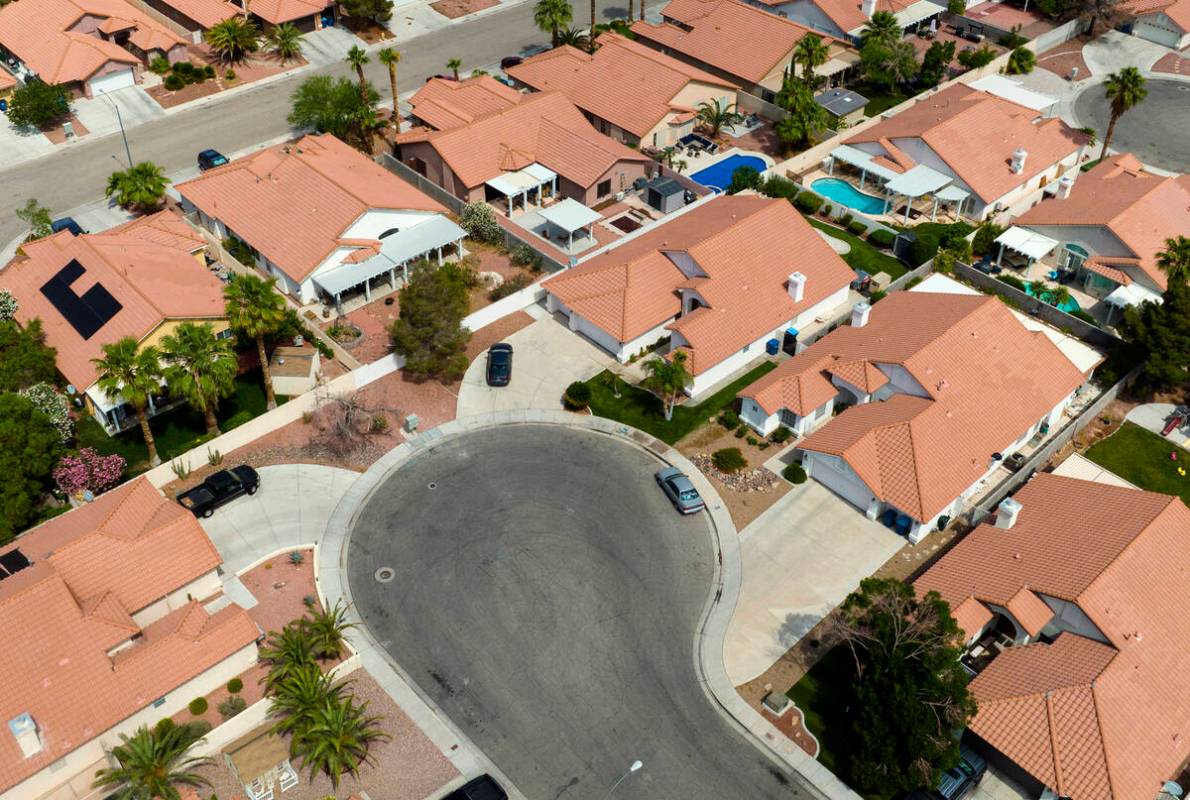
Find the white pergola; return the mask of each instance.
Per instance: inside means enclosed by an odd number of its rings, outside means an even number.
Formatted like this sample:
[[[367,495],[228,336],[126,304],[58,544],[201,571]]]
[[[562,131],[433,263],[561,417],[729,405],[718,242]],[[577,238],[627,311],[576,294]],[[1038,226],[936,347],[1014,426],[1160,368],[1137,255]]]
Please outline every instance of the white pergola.
[[[1006,248],[1025,256],[1030,264],[1044,257],[1053,251],[1060,243],[1056,240],[1023,227],[1012,226],[994,241],[1000,245],[995,264],[999,266]]]
[[[568,237],[568,249],[573,246],[574,233],[581,230],[586,229],[589,236],[595,236],[589,227],[602,218],[601,214],[570,198],[566,198],[560,202],[547,208],[542,209],[539,213],[549,224],[567,233]]]
[[[888,181],[884,188],[890,197],[902,196],[906,198],[904,219],[907,224],[910,217],[910,207],[913,200],[929,194],[935,194],[931,219],[936,218],[940,190],[951,187],[951,177],[922,164],[918,164]],[[966,191],[953,187],[965,197]]]
[[[558,190],[558,178],[557,173],[535,162],[519,170],[506,172],[485,182],[490,187],[507,199],[510,218],[514,210],[514,199],[520,196],[523,210],[528,208],[530,191],[548,186],[551,188],[551,194],[556,195]]]

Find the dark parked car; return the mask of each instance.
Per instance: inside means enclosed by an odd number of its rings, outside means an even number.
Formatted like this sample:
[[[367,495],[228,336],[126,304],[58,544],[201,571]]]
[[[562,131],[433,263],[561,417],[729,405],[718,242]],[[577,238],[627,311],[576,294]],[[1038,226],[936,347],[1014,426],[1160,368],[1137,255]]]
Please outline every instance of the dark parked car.
[[[523,63],[524,58],[517,56],[510,56],[501,59],[500,64],[501,70],[505,70],[519,65]]]
[[[242,495],[254,495],[260,486],[259,474],[251,467],[244,464],[228,470],[223,470],[208,476],[202,484],[177,496],[177,501],[197,517],[211,517],[215,509]]]
[[[65,217],[51,221],[51,229],[54,234],[65,230],[76,236],[87,233],[72,217]]]
[[[200,171],[204,171],[228,164],[230,159],[214,149],[207,149],[199,153],[197,159]]]
[[[513,353],[512,345],[505,343],[496,343],[491,346],[488,351],[486,377],[487,385],[495,387],[500,387],[509,385],[511,376]]]
[[[656,472],[655,477],[656,481],[680,513],[685,514],[693,514],[703,510],[705,505],[701,497],[687,476],[675,467],[669,467]]]
[[[983,757],[966,746],[961,746],[960,751],[960,761],[956,766],[944,771],[941,778],[937,792],[945,800],[960,800],[964,797],[982,780],[987,768],[987,762]]]
[[[469,782],[446,796],[441,800],[508,800],[508,795],[498,783],[489,775],[485,774]]]

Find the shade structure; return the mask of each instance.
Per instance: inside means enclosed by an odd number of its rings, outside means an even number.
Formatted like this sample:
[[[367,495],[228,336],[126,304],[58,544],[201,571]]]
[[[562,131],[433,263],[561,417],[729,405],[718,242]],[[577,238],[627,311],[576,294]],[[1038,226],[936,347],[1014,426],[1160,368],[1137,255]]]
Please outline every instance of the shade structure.
[[[898,177],[902,174],[881,165],[874,163],[874,155],[849,145],[840,145],[832,150],[830,155],[832,159],[846,163],[864,170],[871,174],[888,181]]]
[[[1139,305],[1145,302],[1163,303],[1162,296],[1135,283],[1119,286],[1104,298],[1104,302],[1118,308]]]
[[[519,195],[539,186],[552,182],[556,178],[556,173],[537,163],[532,163],[522,169],[510,172],[506,172],[484,182],[489,186],[504,196],[509,197]]]
[[[914,198],[935,192],[949,184],[952,178],[927,166],[919,164],[905,172],[890,179],[884,187],[888,192]]]
[[[1012,226],[994,241],[1004,247],[1010,249],[1034,260],[1042,258],[1054,250],[1060,244],[1057,240],[1023,227]]]
[[[568,233],[573,233],[603,218],[599,213],[570,198],[567,198],[558,203],[541,210],[540,215],[550,223]]]
[[[313,277],[315,284],[329,295],[336,296],[349,289],[381,276],[392,274],[394,270],[445,247],[462,241],[466,236],[466,231],[444,216],[435,216],[423,222],[382,239],[378,254],[357,262],[341,264]]]

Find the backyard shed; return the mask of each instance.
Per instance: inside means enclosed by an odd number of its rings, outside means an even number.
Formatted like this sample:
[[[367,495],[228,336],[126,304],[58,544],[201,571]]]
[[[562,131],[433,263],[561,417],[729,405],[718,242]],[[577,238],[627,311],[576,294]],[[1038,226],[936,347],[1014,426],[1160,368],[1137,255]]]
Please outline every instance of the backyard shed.
[[[275,394],[287,396],[297,396],[314,388],[320,369],[320,357],[318,351],[310,346],[282,346],[275,349],[270,360],[270,370]]]

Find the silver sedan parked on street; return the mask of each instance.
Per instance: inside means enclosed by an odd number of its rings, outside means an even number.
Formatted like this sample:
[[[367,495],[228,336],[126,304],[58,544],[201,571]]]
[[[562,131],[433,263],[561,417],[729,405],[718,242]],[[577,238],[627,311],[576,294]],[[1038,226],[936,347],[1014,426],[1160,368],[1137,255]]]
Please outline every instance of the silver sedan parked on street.
[[[658,471],[655,476],[656,481],[680,513],[685,514],[694,514],[704,509],[705,505],[701,497],[688,477],[676,467],[669,467]]]

